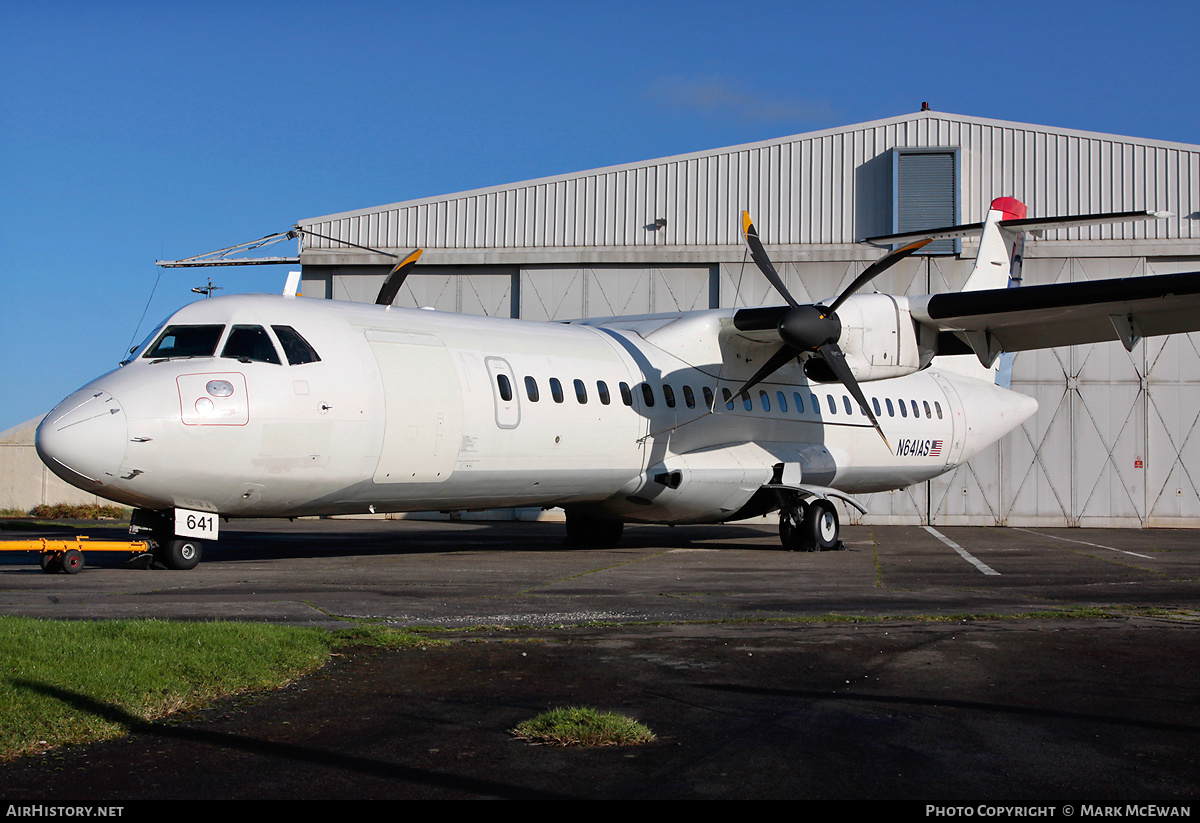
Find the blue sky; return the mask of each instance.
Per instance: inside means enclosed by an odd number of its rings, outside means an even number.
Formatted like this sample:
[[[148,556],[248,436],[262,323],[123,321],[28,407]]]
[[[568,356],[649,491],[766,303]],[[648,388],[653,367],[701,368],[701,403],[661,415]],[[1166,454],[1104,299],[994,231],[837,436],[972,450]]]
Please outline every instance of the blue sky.
[[[453,2],[73,2],[0,0],[0,211],[0,340],[4,353],[0,431],[45,412],[66,394],[108,369],[161,318],[197,297],[189,291],[210,277],[225,291],[280,291],[288,267],[159,270],[153,261],[186,257],[285,230],[299,219],[386,203],[817,130],[916,111],[925,100],[939,111],[1189,143],[1200,143],[1200,83],[1195,55],[1200,3],[764,2]]]

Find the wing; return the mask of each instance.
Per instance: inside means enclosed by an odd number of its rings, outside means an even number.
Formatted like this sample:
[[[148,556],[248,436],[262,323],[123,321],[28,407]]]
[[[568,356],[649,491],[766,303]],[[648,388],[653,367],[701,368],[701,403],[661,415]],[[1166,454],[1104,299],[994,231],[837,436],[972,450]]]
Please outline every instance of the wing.
[[[909,298],[913,320],[956,335],[985,360],[981,345],[994,352],[1010,352],[1119,339],[1129,349],[1142,337],[1200,330],[1200,272],[929,295]]]

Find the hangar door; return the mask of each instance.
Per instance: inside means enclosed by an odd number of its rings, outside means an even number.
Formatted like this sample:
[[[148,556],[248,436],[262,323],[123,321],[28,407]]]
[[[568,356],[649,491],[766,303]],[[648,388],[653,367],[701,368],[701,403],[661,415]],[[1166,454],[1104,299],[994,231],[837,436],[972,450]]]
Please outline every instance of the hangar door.
[[[529,267],[521,269],[520,292],[520,318],[530,320],[558,320],[698,310],[714,308],[715,278],[714,267],[667,267],[598,266],[594,267]]]

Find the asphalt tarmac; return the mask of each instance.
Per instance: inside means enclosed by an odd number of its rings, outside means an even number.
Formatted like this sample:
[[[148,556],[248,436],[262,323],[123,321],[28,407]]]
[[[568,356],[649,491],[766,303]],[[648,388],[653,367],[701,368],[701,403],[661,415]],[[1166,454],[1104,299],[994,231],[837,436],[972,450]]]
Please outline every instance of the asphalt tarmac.
[[[125,739],[60,750],[0,765],[0,797],[7,803],[123,803],[146,799],[361,799],[472,798],[661,799],[892,799],[934,804],[1056,804],[1058,815],[1134,803],[1190,808],[1200,784],[1200,531],[845,526],[845,550],[815,554],[782,552],[771,526],[629,527],[619,549],[563,550],[560,523],[310,520],[230,523],[197,569],[187,572],[122,568],[120,556],[90,554],[80,575],[44,575],[29,555],[0,559],[0,613],[72,619],[127,617],[252,620],[339,628],[349,619],[456,628],[450,647],[408,651],[355,650],[283,690],[229,700],[173,722],[140,725]],[[631,748],[562,748],[528,745],[508,733],[515,724],[550,707],[586,704],[635,716],[658,734],[655,743]],[[115,711],[63,693],[93,712]]]

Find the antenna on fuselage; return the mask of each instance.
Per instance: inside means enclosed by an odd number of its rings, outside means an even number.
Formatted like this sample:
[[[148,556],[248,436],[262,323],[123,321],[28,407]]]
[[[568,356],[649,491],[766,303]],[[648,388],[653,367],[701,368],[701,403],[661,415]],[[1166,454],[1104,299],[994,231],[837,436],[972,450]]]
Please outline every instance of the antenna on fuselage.
[[[194,293],[204,294],[206,298],[212,296],[212,292],[216,290],[220,290],[224,287],[214,286],[210,278],[207,278],[207,286],[194,287],[190,290]]]

